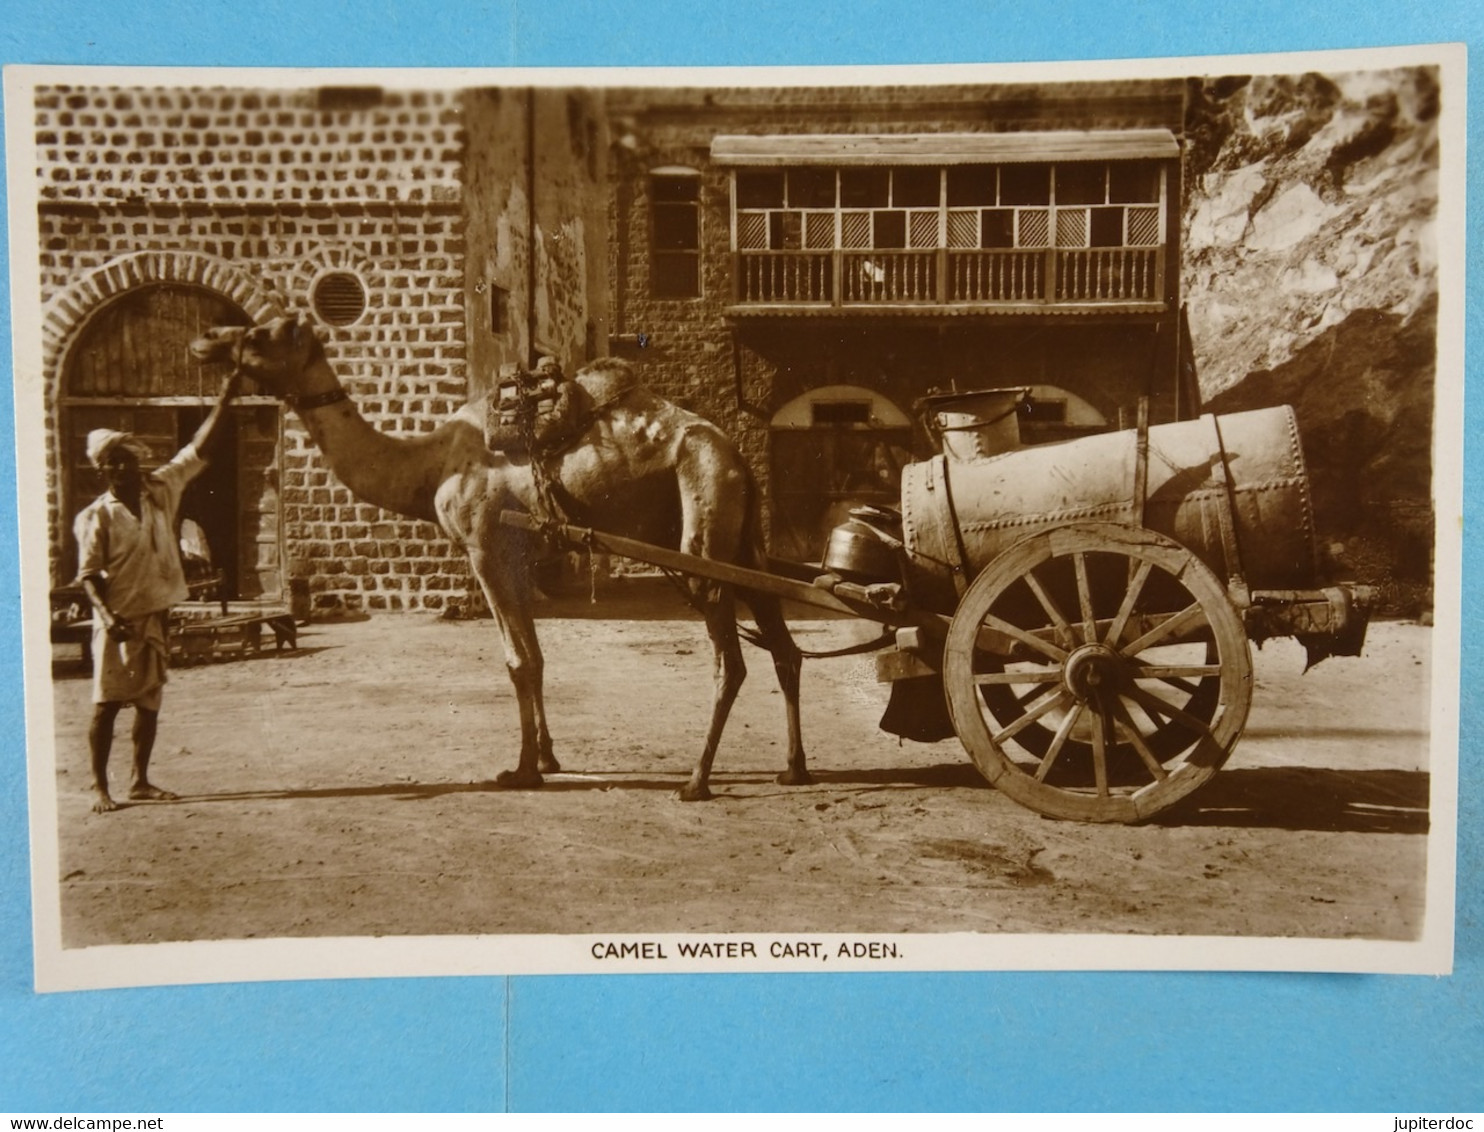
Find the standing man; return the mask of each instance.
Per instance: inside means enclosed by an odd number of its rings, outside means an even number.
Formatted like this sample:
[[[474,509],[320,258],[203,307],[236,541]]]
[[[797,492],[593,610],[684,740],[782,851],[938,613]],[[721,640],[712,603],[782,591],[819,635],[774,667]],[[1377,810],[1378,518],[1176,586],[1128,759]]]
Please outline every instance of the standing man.
[[[124,704],[133,703],[136,712],[132,735],[134,756],[130,800],[173,800],[176,796],[150,784],[147,775],[167,673],[169,608],[188,596],[176,533],[176,515],[184,489],[206,466],[202,453],[215,439],[240,379],[236,372],[224,382],[219,398],[193,438],[169,463],[146,475],[140,465],[150,450],[132,434],[100,428],[88,433],[86,453],[108,489],[75,517],[74,528],[79,548],[79,582],[95,609],[93,641],[93,718],[88,732],[96,814],[118,809],[109,792],[107,771],[115,721]]]

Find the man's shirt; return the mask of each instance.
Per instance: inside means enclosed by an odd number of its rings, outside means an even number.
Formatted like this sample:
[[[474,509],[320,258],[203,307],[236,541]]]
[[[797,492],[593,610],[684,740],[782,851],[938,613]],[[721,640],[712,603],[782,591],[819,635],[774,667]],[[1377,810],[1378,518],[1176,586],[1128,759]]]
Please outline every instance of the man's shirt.
[[[206,466],[194,445],[187,445],[168,463],[143,478],[138,517],[109,490],[78,513],[73,525],[79,548],[79,579],[102,575],[106,580],[109,607],[124,620],[164,610],[189,597],[175,532],[175,518],[184,489]]]

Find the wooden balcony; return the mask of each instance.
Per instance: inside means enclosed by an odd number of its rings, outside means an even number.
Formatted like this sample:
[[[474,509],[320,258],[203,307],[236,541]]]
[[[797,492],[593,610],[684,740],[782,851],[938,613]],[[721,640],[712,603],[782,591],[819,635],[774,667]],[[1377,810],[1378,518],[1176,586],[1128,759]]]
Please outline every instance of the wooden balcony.
[[[820,310],[835,312],[878,309],[975,308],[992,312],[1057,311],[1161,312],[1164,308],[1164,247],[1116,248],[749,251],[734,253],[734,300],[736,313]]]

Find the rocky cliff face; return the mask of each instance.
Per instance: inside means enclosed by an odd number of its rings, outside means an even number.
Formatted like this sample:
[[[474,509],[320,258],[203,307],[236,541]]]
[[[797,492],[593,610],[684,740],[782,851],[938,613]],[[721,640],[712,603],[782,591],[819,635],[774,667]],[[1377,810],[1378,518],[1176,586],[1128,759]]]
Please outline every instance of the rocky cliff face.
[[[1198,375],[1209,410],[1227,412],[1284,402],[1295,405],[1310,467],[1321,543],[1335,575],[1381,585],[1387,612],[1414,616],[1430,608],[1432,527],[1431,455],[1437,299],[1438,82],[1433,68],[1357,74],[1242,77],[1192,81],[1189,97],[1183,282]]]

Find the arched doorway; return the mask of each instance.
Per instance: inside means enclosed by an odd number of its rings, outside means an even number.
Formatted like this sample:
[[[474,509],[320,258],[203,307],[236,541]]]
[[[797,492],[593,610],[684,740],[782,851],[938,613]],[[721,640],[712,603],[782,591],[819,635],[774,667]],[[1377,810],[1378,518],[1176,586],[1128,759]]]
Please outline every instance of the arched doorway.
[[[62,467],[63,577],[76,573],[76,546],[71,530],[73,517],[102,490],[101,480],[86,458],[85,441],[91,429],[110,428],[133,432],[148,445],[156,465],[167,460],[190,439],[214,402],[223,373],[202,367],[190,354],[189,343],[215,325],[251,325],[251,319],[239,306],[215,291],[189,284],[151,283],[124,292],[95,309],[66,353],[61,378],[59,453]],[[239,397],[224,425],[206,471],[191,485],[182,501],[180,519],[195,524],[204,537],[214,567],[224,573],[227,596],[250,598],[281,592],[276,466],[279,425],[277,404],[270,397]]]
[[[771,420],[772,550],[779,557],[800,562],[819,562],[832,528],[846,519],[851,508],[866,505],[898,506],[901,467],[911,460],[912,426],[910,418],[888,399],[868,389],[849,385],[830,385],[813,390],[787,403]]]

